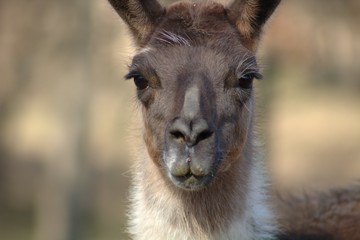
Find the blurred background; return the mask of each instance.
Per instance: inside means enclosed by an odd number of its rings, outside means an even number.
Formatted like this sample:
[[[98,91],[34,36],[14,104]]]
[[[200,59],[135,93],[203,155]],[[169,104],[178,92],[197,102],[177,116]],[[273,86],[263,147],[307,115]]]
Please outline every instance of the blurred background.
[[[125,215],[130,177],[129,170],[133,139],[140,134],[134,132],[138,110],[135,103],[133,83],[123,81],[123,75],[134,51],[127,29],[105,0],[47,0],[0,0],[0,239],[13,240],[104,240],[127,239],[125,231]],[[259,132],[266,145],[265,155],[275,187],[286,190],[307,189],[322,189],[349,185],[360,179],[360,35],[360,0],[302,0],[285,0],[266,29],[259,53],[265,80],[257,82]]]

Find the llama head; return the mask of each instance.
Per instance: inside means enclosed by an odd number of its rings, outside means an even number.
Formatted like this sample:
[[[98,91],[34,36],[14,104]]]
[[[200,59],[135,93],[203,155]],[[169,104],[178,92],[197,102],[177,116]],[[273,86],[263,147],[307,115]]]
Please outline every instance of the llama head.
[[[126,78],[133,79],[137,89],[137,95],[142,107],[144,122],[144,139],[150,156],[167,181],[182,189],[191,190],[201,190],[230,172],[233,167],[244,168],[244,176],[251,161],[246,157],[251,151],[249,147],[250,130],[252,123],[253,93],[252,84],[254,79],[261,78],[255,57],[256,46],[263,26],[281,0],[238,0],[227,6],[208,1],[198,2],[182,2],[176,3],[165,9],[155,0],[110,0],[111,4],[128,25],[135,39],[139,49],[133,60]]]

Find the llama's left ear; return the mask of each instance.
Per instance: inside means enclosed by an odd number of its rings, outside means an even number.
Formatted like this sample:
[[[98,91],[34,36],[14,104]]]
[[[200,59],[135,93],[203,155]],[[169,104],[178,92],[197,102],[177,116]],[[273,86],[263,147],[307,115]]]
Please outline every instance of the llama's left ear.
[[[146,42],[157,25],[162,18],[165,13],[165,9],[155,0],[109,0],[110,3],[120,16],[127,24],[136,40],[138,45],[142,47]]]
[[[227,13],[230,20],[237,28],[240,32],[244,39],[246,46],[255,51],[260,35],[261,31],[264,25],[268,19],[277,7],[281,0],[234,0],[234,2],[227,7]]]

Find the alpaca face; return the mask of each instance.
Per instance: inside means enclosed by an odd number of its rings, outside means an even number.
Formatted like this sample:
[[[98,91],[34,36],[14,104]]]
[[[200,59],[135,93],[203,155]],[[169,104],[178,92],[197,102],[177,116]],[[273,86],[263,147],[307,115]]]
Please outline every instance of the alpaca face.
[[[253,78],[261,78],[254,56],[262,27],[281,0],[235,0],[227,7],[214,2],[178,2],[165,9],[155,0],[108,0],[128,25],[139,48],[138,54],[134,57],[126,78],[133,79],[137,89],[137,96],[142,105],[145,131],[144,138],[150,158],[156,164],[166,180],[178,187],[188,190],[200,190],[218,179],[226,178],[226,173],[236,164],[246,172],[248,161],[243,150],[247,143],[248,131],[252,121],[252,108],[253,104],[252,89]]]
[[[215,181],[218,174],[225,174],[235,162],[242,161],[242,152],[252,118],[253,94],[252,84],[254,79],[261,78],[253,52],[245,46],[239,33],[228,18],[224,7],[219,4],[202,5],[188,4],[177,4],[168,10],[162,22],[154,31],[148,42],[133,59],[129,72],[126,78],[133,79],[137,89],[137,95],[142,106],[145,130],[144,137],[148,151],[152,159],[159,167],[165,177],[178,187],[188,190],[199,190],[207,186],[210,182]]]

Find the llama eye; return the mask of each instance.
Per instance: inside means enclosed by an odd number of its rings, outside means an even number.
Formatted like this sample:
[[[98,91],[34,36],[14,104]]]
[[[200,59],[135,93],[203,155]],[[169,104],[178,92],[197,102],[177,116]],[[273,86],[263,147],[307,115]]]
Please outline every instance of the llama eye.
[[[135,86],[136,84],[137,90],[144,90],[148,88],[149,86],[149,82],[143,75],[136,71],[131,71],[131,72],[126,75],[125,74],[125,79],[130,80],[128,79],[133,79]]]
[[[143,90],[149,87],[149,83],[148,80],[146,80],[143,76],[139,75],[135,75],[134,77],[133,75],[134,82],[138,90]]]
[[[252,88],[253,80],[256,77],[254,73],[247,73],[249,74],[244,74],[239,80],[239,87],[244,89],[248,89]]]

